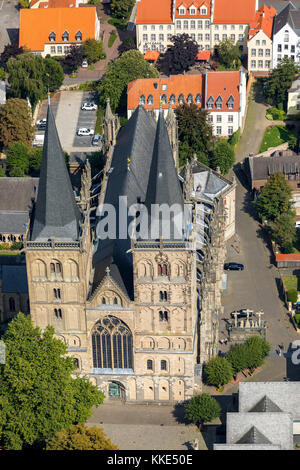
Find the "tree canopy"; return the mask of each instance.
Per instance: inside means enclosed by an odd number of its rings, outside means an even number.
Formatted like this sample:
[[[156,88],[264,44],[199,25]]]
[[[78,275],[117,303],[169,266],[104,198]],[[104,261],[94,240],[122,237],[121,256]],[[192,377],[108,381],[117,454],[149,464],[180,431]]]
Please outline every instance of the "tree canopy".
[[[296,228],[294,223],[295,211],[288,211],[281,214],[271,223],[272,237],[275,242],[280,246],[282,252],[287,253],[293,253],[294,250],[293,245],[297,238]]]
[[[235,160],[235,156],[233,147],[229,142],[223,139],[221,139],[216,142],[213,152],[212,163],[214,169],[217,169],[219,167],[222,174],[223,175],[227,174],[234,164]]]
[[[161,55],[157,63],[159,70],[163,73],[167,75],[176,74],[180,74],[184,72],[184,71],[188,71],[190,67],[194,65],[197,57],[198,51],[198,45],[196,41],[192,40],[188,34],[185,33],[180,35],[175,35],[171,37],[171,42],[174,44],[168,48],[165,53]]]
[[[189,105],[185,103],[176,108],[175,113],[177,118],[178,124],[179,153],[180,159],[180,165],[183,165],[187,160],[191,159],[194,153],[196,153],[198,160],[209,166],[211,157],[213,137],[211,124],[207,120],[207,112],[199,108],[197,105],[193,104]]]
[[[40,446],[44,441],[63,429],[67,429],[74,424],[83,424],[90,415],[92,410],[92,406],[97,406],[103,402],[105,395],[100,391],[85,378],[72,378],[72,374],[76,368],[71,357],[66,356],[66,347],[60,340],[55,338],[53,327],[47,326],[43,332],[37,327],[33,326],[30,316],[19,313],[10,323],[7,330],[2,338],[6,347],[6,361],[4,365],[0,365],[0,445],[7,449],[20,450],[29,446]]]
[[[222,41],[218,44],[217,49],[218,57],[220,62],[225,68],[232,69],[232,68],[237,69],[241,66],[240,56],[241,54],[239,48],[238,43],[234,43],[231,39],[227,39]]]
[[[101,59],[104,59],[106,56],[103,49],[103,42],[92,38],[91,39],[87,39],[82,45],[83,50],[83,54],[89,64],[95,63]]]
[[[73,45],[71,46],[70,46],[68,54],[65,57],[64,62],[63,60],[63,65],[65,72],[70,74],[75,72],[82,63],[83,61],[84,56],[83,47],[81,46]]]
[[[16,56],[24,53],[25,51],[24,47],[19,47],[17,43],[11,43],[13,44],[9,44],[5,45],[4,49],[1,55],[0,56],[0,65],[6,69],[6,65],[8,61],[11,57],[16,57]]]
[[[16,142],[22,142],[27,145],[30,145],[32,141],[34,133],[34,128],[32,125],[32,117],[30,109],[26,101],[18,98],[10,98],[0,108],[0,142],[7,147]]]
[[[58,432],[46,442],[46,450],[88,450],[86,451],[95,450],[118,450],[118,447],[112,444],[110,440],[106,436],[103,431],[103,429],[96,426],[89,427],[82,425],[72,425],[69,429]]]
[[[282,109],[286,107],[288,96],[288,90],[291,86],[299,69],[292,58],[284,57],[280,62],[277,67],[272,70],[268,78],[263,79],[263,87],[264,95],[268,103],[280,109]]]
[[[221,412],[221,408],[217,401],[212,397],[207,394],[203,393],[200,395],[193,396],[185,406],[185,416],[193,423],[200,426],[204,423],[209,422],[219,417]]]
[[[7,153],[7,166],[9,171],[9,175],[13,177],[22,177],[28,174],[29,168],[29,156],[30,154],[28,146],[21,142],[16,142],[9,147]]]
[[[127,87],[130,81],[140,78],[154,78],[159,76],[158,71],[145,60],[143,54],[137,50],[130,50],[125,52],[117,59],[109,63],[103,79],[99,82],[98,89],[100,106],[101,105],[104,109],[106,105],[106,99],[110,98],[111,109],[114,113],[118,107],[119,112],[126,112],[126,105]]]
[[[282,172],[277,172],[272,174],[269,180],[265,185],[254,204],[256,208],[261,219],[266,219],[272,221],[276,219],[280,215],[285,212],[288,212],[292,210],[293,203],[292,198],[292,191],[290,186],[284,176]]]
[[[135,0],[111,0],[110,7],[112,15],[114,18],[123,19],[128,19],[135,3]]]

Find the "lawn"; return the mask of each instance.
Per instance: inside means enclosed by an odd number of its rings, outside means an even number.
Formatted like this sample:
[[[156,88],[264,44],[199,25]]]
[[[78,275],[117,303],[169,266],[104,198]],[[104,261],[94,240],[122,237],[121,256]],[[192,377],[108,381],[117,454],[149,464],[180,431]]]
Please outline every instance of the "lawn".
[[[291,289],[299,290],[298,289],[299,278],[296,276],[283,276],[283,279],[286,291],[288,291]]]
[[[292,131],[290,131],[283,125],[277,125],[279,126],[269,127],[267,128],[264,134],[261,145],[259,151],[259,153],[266,151],[268,148],[272,147],[276,147],[288,141],[294,135]]]
[[[117,37],[117,33],[116,30],[112,30],[110,34],[110,36],[108,42],[108,46],[110,49],[113,45]]]

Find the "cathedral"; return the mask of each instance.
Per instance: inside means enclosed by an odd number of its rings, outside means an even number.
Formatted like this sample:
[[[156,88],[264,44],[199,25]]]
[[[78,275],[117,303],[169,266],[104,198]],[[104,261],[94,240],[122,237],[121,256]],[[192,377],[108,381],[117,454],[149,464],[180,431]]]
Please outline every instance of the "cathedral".
[[[119,119],[112,113],[108,100],[103,125],[103,150],[106,162],[101,177],[101,190],[95,199],[95,183],[92,178],[88,161],[83,171],[80,194],[75,194],[70,181],[50,104],[49,104],[38,192],[31,216],[25,247],[30,313],[34,324],[43,329],[48,325],[54,326],[56,337],[66,344],[68,354],[74,358],[78,374],[85,375],[105,393],[106,399],[120,399],[127,402],[176,402],[185,400],[201,390],[203,363],[217,354],[219,318],[222,314],[221,295],[226,233],[234,234],[234,204],[235,184],[199,164],[194,157],[180,173],[178,167],[177,127],[174,112],[170,109],[166,120],[161,112],[157,120],[140,105],[121,129]],[[128,208],[140,204],[148,208],[155,204],[177,205],[182,208],[189,206],[188,230],[175,237],[172,229],[167,237],[160,231],[166,221],[159,216],[159,234],[152,237],[139,237],[137,214],[128,218],[133,229],[120,236],[122,229],[121,222]],[[114,207],[116,215],[116,237],[107,238],[99,237],[97,228],[103,217],[102,207]],[[127,207],[119,207],[120,195],[126,201]],[[97,203],[96,221],[91,216]]]

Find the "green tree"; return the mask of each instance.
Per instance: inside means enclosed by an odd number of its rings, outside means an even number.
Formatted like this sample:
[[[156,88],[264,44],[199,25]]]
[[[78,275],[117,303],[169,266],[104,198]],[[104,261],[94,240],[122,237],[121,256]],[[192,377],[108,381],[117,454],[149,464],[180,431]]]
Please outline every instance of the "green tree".
[[[182,165],[195,154],[196,154],[199,161],[209,166],[212,150],[213,137],[211,124],[207,120],[207,112],[200,109],[196,104],[187,105],[185,102],[184,104],[176,108],[175,113],[177,118],[178,124],[179,153],[180,157],[180,165]]]
[[[111,13],[114,18],[123,19],[123,18],[128,19],[135,2],[134,0],[111,0],[110,6],[111,12]]]
[[[27,52],[14,58],[10,58],[7,63],[8,79],[14,97],[26,99],[29,98],[31,104],[34,108],[38,101],[46,95],[47,88],[45,85],[45,60],[40,56]]]
[[[118,450],[118,447],[112,444],[110,440],[105,435],[102,428],[98,428],[97,426],[89,427],[81,425],[72,425],[69,429],[58,432],[52,437],[46,441],[46,450]]]
[[[43,147],[39,147],[32,149],[32,150],[29,156],[29,166],[31,171],[35,171],[40,170],[42,159],[43,151]]]
[[[111,107],[113,112],[115,112],[117,108],[120,113],[125,113],[126,109],[127,87],[130,82],[139,78],[154,78],[159,76],[158,71],[145,60],[143,54],[136,50],[131,50],[124,52],[117,60],[109,62],[104,78],[99,83],[98,87],[99,99],[100,104],[104,109],[106,105],[106,99],[110,98]]]
[[[19,47],[17,43],[11,43],[13,44],[9,44],[5,45],[4,49],[0,56],[0,64],[6,71],[6,66],[7,62],[11,57],[15,57],[20,54],[22,54],[26,51],[23,47]]]
[[[212,164],[214,169],[217,169],[219,167],[222,174],[223,175],[227,174],[234,164],[235,160],[234,150],[232,146],[229,142],[223,139],[219,139],[216,144],[213,151]]]
[[[269,354],[270,350],[270,346],[268,342],[263,338],[259,336],[252,336],[247,339],[244,344],[247,360],[247,368],[253,370],[263,364],[265,357]]]
[[[20,7],[21,8],[29,8],[30,2],[30,0],[18,0]]]
[[[62,67],[59,62],[51,57],[46,57],[44,60],[44,72],[42,76],[42,79],[46,89],[49,87],[50,92],[53,92],[59,89],[63,83],[64,79],[64,73]]]
[[[169,46],[165,53],[160,56],[157,65],[161,72],[167,75],[176,74],[180,74],[184,72],[189,70],[189,68],[195,64],[198,52],[198,45],[195,40],[192,40],[188,34],[184,33],[184,34],[175,35],[171,37],[171,41],[174,45]]]
[[[5,177],[6,175],[6,173],[2,166],[0,166],[0,177]]]
[[[7,151],[7,157],[6,161],[10,176],[17,177],[15,176],[22,177],[26,175],[24,174],[28,174],[29,166],[29,156],[30,154],[28,146],[21,142],[16,142],[9,147]]]
[[[26,101],[16,98],[10,98],[0,108],[0,142],[5,146],[9,146],[16,142],[22,142],[27,145],[31,144],[34,134],[34,128],[32,124],[32,117],[30,109]]]
[[[269,180],[264,187],[260,193],[258,199],[254,203],[255,206],[261,219],[266,219],[272,221],[276,219],[280,215],[285,212],[291,211],[293,203],[292,200],[292,192],[291,188],[286,180],[282,172],[277,172],[272,174]]]
[[[238,43],[234,43],[230,38],[220,42],[217,47],[217,51],[219,60],[222,65],[227,68],[232,69],[230,68],[238,69],[241,64],[240,56],[241,54],[239,48]]]
[[[287,101],[288,97],[288,90],[291,86],[299,69],[292,58],[284,57],[280,62],[276,68],[272,70],[269,77],[264,80],[264,95],[268,103],[280,109],[286,108]]]
[[[6,363],[0,366],[0,444],[4,448],[17,450],[34,445],[41,445],[45,439],[64,429],[68,429],[72,424],[83,424],[87,417],[91,414],[92,406],[97,406],[103,402],[105,396],[85,378],[72,378],[75,368],[72,357],[66,356],[67,350],[65,345],[53,336],[54,332],[53,327],[47,326],[43,332],[37,327],[33,326],[30,316],[19,313],[10,323],[6,332],[2,337],[6,347]]]
[[[105,54],[103,48],[103,42],[99,41],[95,39],[89,39],[84,42],[82,46],[83,48],[83,54],[89,64],[91,64],[105,58]]]
[[[291,136],[288,142],[288,148],[293,151],[297,152],[298,146],[298,139],[295,135],[291,135]]]
[[[193,396],[185,406],[185,417],[193,423],[199,426],[200,429],[203,423],[210,422],[214,419],[218,418],[221,412],[221,408],[217,401],[212,397],[207,394],[203,393],[200,395]]]
[[[228,383],[232,380],[233,374],[233,370],[230,362],[224,357],[217,356],[212,358],[206,363],[205,368],[205,373],[207,378],[207,382],[211,385],[213,385],[219,388]]]
[[[236,344],[231,347],[227,355],[226,354],[226,359],[231,363],[234,373],[240,372],[241,371],[247,368],[247,360],[246,349],[244,345],[245,344]]]
[[[298,293],[296,289],[289,289],[287,292],[287,299],[288,301],[293,303],[295,304],[297,302],[298,298]]]
[[[289,211],[281,213],[271,224],[271,232],[272,238],[281,248],[284,253],[293,253],[294,249],[293,248],[293,244],[297,238],[296,229],[294,223],[295,211]]]
[[[83,47],[74,45],[69,47],[69,51],[65,58],[63,62],[63,66],[66,73],[74,73],[82,63],[84,56],[83,51]]]

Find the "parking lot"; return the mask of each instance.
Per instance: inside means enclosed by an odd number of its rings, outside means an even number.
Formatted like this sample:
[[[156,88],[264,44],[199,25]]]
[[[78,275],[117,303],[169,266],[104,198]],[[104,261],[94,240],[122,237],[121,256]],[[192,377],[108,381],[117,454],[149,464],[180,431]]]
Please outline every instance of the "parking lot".
[[[6,44],[12,43],[18,41],[19,15],[18,1],[13,0],[0,0],[0,54],[2,53]]]
[[[77,130],[80,128],[86,128],[94,130],[96,122],[96,110],[90,110],[88,111],[80,109],[84,102],[95,102],[95,96],[94,93],[84,92],[82,96],[81,104],[80,106],[76,129]],[[91,147],[92,137],[94,136],[78,136],[76,133],[73,142],[73,147],[77,149],[84,147]]]

